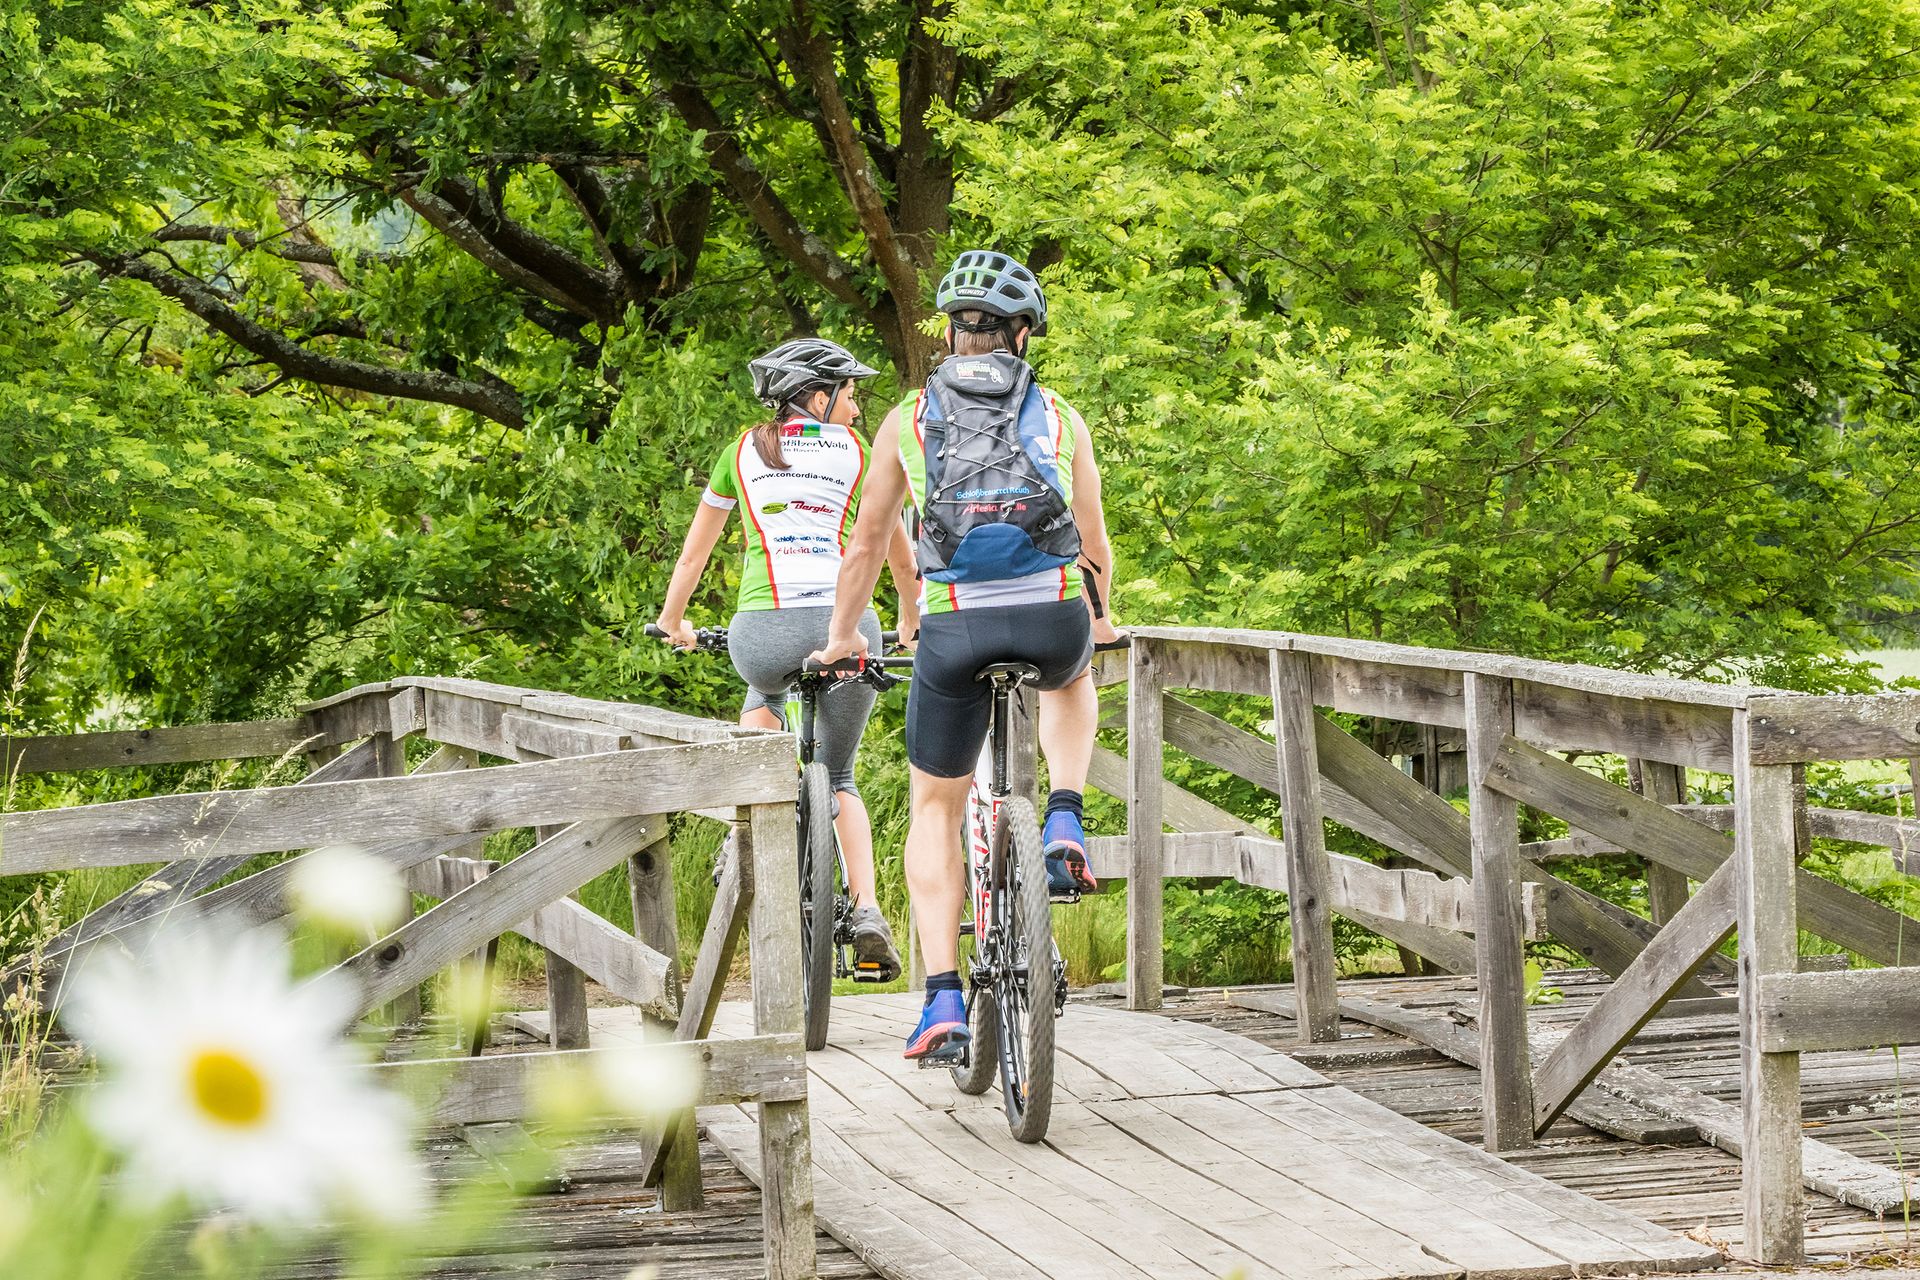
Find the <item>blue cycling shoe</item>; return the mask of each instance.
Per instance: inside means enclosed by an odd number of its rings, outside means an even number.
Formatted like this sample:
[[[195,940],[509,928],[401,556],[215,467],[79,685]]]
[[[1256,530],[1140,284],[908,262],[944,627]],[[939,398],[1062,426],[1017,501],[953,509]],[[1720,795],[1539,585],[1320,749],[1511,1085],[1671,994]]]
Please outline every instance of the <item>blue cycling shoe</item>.
[[[933,993],[925,1005],[919,1024],[908,1040],[903,1057],[928,1063],[956,1061],[970,1041],[966,1006],[962,993],[957,990],[941,990]]]
[[[1043,829],[1044,855],[1050,890],[1055,895],[1073,895],[1096,892],[1100,886],[1087,865],[1084,832],[1080,818],[1064,808],[1048,814]]]

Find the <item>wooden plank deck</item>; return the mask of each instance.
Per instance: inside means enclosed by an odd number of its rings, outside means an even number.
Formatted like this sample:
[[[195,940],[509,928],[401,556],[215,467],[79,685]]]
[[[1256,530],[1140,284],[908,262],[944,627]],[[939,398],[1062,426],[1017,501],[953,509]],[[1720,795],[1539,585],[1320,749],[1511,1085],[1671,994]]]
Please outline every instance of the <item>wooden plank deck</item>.
[[[1241,1276],[1246,1280],[1439,1280],[1443,1277],[1549,1277],[1687,1270],[1718,1263],[1717,1252],[1455,1141],[1333,1082],[1270,1047],[1203,1025],[1076,1002],[1060,1025],[1061,1060],[1054,1122],[1047,1142],[1026,1147],[1010,1140],[995,1095],[966,1098],[943,1071],[923,1071],[898,1056],[919,997],[872,996],[837,999],[829,1048],[811,1057],[817,1208],[823,1228],[888,1280],[987,1275],[1051,1280]],[[702,1113],[709,1137],[752,1177],[758,1150],[749,1113],[722,1107]],[[595,1042],[614,1043],[639,1031],[631,1010],[594,1010]],[[748,1011],[728,1005],[715,1034],[746,1032]]]
[[[1563,1117],[1533,1147],[1506,1155],[1511,1164],[1665,1227],[1742,1248],[1739,1160],[1690,1137],[1644,1144],[1613,1137]],[[1465,1143],[1480,1141],[1480,1074],[1425,1046],[1348,1018],[1337,1043],[1303,1047],[1291,1018],[1231,1005],[1220,990],[1170,993],[1160,1016],[1201,1024],[1284,1049],[1340,1086]],[[1883,1050],[1804,1054],[1801,1105],[1807,1134],[1865,1159],[1912,1170],[1920,1147],[1920,1076],[1908,1055]],[[1732,1011],[1659,1019],[1642,1029],[1621,1059],[1725,1103],[1739,1105],[1738,1026]],[[1807,1194],[1807,1249],[1818,1259],[1863,1259],[1920,1252],[1920,1216],[1910,1222],[1893,1213],[1883,1220],[1823,1195]],[[1472,977],[1342,979],[1341,998],[1374,1000],[1442,1017],[1477,1013],[1477,995]],[[1564,1030],[1577,1021],[1607,987],[1606,975],[1593,970],[1550,973],[1565,1001],[1529,1009],[1533,1026]],[[1091,996],[1097,1005],[1117,1005],[1117,997]],[[1898,1269],[1878,1274],[1920,1275],[1920,1269]]]

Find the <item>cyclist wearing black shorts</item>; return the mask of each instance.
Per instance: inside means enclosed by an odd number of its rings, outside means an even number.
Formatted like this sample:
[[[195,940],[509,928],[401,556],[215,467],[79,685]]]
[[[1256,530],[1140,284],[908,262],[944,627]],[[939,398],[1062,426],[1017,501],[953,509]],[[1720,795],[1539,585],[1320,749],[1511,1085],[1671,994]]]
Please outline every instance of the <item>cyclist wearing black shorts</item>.
[[[843,559],[829,639],[815,657],[831,662],[866,650],[857,605],[876,585],[902,502],[910,502],[922,522],[916,555],[922,579],[921,626],[908,707],[907,742],[913,785],[905,868],[928,974],[926,1007],[905,1051],[908,1058],[954,1058],[969,1038],[958,970],[958,929],[965,887],[962,827],[969,784],[988,731],[991,689],[975,677],[989,663],[1029,662],[1041,671],[1039,741],[1052,778],[1043,833],[1049,878],[1058,889],[1094,889],[1085,856],[1081,805],[1097,721],[1097,701],[1089,670],[1093,642],[1118,639],[1102,608],[1112,565],[1092,440],[1081,415],[1034,379],[1024,358],[1030,337],[1046,332],[1047,306],[1037,278],[1017,261],[994,251],[962,253],[940,284],[936,303],[948,317],[948,357],[921,388],[890,412],[878,432],[863,505]]]

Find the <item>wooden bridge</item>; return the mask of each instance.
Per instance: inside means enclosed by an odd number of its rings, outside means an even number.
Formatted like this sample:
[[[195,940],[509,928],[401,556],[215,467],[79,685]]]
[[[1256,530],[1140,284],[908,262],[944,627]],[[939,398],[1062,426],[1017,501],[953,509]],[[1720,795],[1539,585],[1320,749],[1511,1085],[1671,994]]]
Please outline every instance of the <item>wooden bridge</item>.
[[[1111,683],[1127,679],[1127,755],[1099,752],[1093,782],[1128,799],[1128,834],[1095,841],[1096,870],[1129,886],[1128,1012],[1074,1006],[1063,1023],[1062,1104],[1045,1148],[1009,1145],[988,1109],[896,1059],[907,1008],[887,997],[836,1001],[836,1043],[800,1068],[795,942],[790,753],[783,739],[640,708],[460,681],[406,680],[351,691],[287,721],[5,742],[9,770],[312,752],[316,771],[298,786],[7,815],[0,830],[6,872],[173,861],[146,884],[62,936],[66,952],[128,939],[159,908],[196,896],[261,919],[283,910],[279,867],[203,894],[252,854],[358,839],[413,870],[418,890],[446,900],[345,964],[375,1010],[510,929],[549,948],[550,1045],[590,1053],[582,970],[634,1006],[598,1034],[685,1040],[706,1076],[705,1111],[707,1135],[763,1183],[763,1270],[780,1278],[814,1272],[813,1217],[880,1275],[1000,1274],[1564,1275],[1672,1269],[1710,1261],[1702,1248],[1517,1169],[1536,1136],[1566,1121],[1665,1143],[1680,1135],[1739,1155],[1743,1193],[1739,1253],[1769,1263],[1801,1256],[1808,1192],[1874,1213],[1904,1212],[1911,1188],[1882,1152],[1843,1149],[1802,1133],[1800,1056],[1920,1042],[1920,971],[1902,965],[1920,923],[1797,865],[1815,834],[1880,845],[1911,875],[1916,822],[1807,804],[1806,762],[1920,756],[1920,696],[1822,698],[1506,658],[1267,632],[1145,629]],[[1164,1019],[1162,882],[1169,876],[1225,877],[1290,892],[1295,984],[1266,998],[1302,1057],[1323,1062],[1358,1018],[1478,1071],[1483,1153],[1375,1105],[1274,1049]],[[656,814],[730,812],[747,838],[682,991]],[[1341,993],[1330,932],[1334,913],[1359,921],[1439,971],[1472,976],[1467,1004],[1413,1018]],[[1652,1021],[1718,1017],[1735,1035],[1738,1105],[1619,1058]],[[1522,946],[1550,936],[1611,976],[1573,1020],[1529,1026]],[[443,1122],[514,1119],[528,1055],[464,1059],[433,1104]],[[1165,780],[1167,745],[1275,793],[1285,830],[1259,830]],[[684,1115],[626,1157],[669,1212],[686,1212],[703,1197],[693,1117]],[[1560,861],[1612,851],[1646,860],[1652,920],[1553,875]],[[625,936],[564,895],[630,857],[640,937]],[[749,914],[755,978],[752,1014],[718,1011],[718,992]],[[496,869],[461,855],[480,834],[517,825],[543,829],[536,849]],[[1177,689],[1253,696],[1272,740],[1173,695]],[[1412,865],[1389,867],[1327,853],[1327,821],[1377,840]],[[1849,971],[1802,964],[1801,928],[1880,967]],[[1525,846],[1518,839],[1521,804],[1567,821],[1566,838]],[[1573,762],[1582,754],[1626,759],[1631,790]],[[1691,804],[1690,782],[1730,778],[1731,804]],[[398,744],[412,734],[440,744],[408,777]],[[1459,785],[1466,814],[1439,794]]]

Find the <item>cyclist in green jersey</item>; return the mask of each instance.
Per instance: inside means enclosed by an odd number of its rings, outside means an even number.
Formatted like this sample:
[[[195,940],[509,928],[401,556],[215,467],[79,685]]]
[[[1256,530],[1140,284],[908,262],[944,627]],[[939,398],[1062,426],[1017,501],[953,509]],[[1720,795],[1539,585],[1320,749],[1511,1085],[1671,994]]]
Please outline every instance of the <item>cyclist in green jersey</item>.
[[[938,1061],[955,1057],[969,1040],[957,963],[959,917],[964,894],[963,815],[971,778],[988,730],[990,688],[976,678],[986,664],[1027,661],[1039,669],[1040,743],[1052,777],[1043,834],[1048,879],[1060,891],[1086,891],[1097,887],[1087,867],[1081,802],[1099,712],[1089,666],[1093,644],[1119,638],[1102,605],[1112,564],[1092,439],[1078,412],[1034,379],[1024,359],[1030,337],[1046,333],[1046,301],[1034,274],[1003,253],[978,249],[961,254],[939,286],[937,305],[948,317],[948,359],[886,418],[876,437],[873,476],[842,568],[831,636],[814,658],[834,662],[869,647],[849,603],[874,588],[904,501],[922,517],[917,566],[923,576],[922,622],[908,706],[907,750],[912,772],[912,812],[905,866],[928,977],[926,1006],[905,1050],[908,1058]]]
[[[876,373],[835,343],[810,338],[788,342],[750,363],[756,394],[775,416],[730,441],[716,457],[699,510],[691,523],[657,624],[678,648],[692,649],[696,640],[685,609],[734,508],[743,511],[744,559],[737,607],[728,627],[730,657],[749,689],[739,723],[781,729],[787,679],[825,639],[834,611],[838,573],[870,462],[869,447],[853,427],[860,415],[853,384]],[[854,946],[858,961],[877,963],[887,979],[898,974],[900,959],[877,901],[871,828],[854,776],[854,760],[876,696],[867,684],[847,681],[821,698],[818,714],[821,756],[828,766],[838,805],[835,820],[854,909]],[[903,527],[896,527],[888,552],[901,593],[900,628],[904,638],[917,631],[918,607],[907,586],[914,580],[912,551]],[[881,633],[869,588],[852,614],[870,648],[878,649]]]

